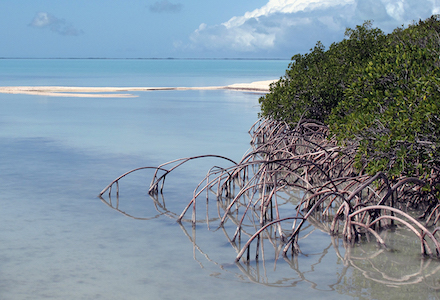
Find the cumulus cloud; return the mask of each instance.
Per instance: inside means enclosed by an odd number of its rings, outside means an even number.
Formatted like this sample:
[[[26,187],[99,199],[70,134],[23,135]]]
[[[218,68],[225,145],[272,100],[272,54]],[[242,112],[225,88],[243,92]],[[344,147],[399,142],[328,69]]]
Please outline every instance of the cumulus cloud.
[[[160,0],[162,1],[158,1],[153,4],[149,6],[149,8],[151,12],[160,13],[178,12],[181,11],[182,7],[182,3],[181,5],[180,3],[174,4],[166,0]]]
[[[56,33],[67,36],[77,36],[83,34],[83,31],[77,29],[70,23],[66,22],[66,20],[58,18],[48,13],[44,12],[38,12],[35,16],[29,26],[36,28],[46,28]]]
[[[346,28],[360,25],[366,20],[373,20],[373,25],[387,32],[401,25],[426,18],[440,10],[440,4],[436,5],[436,0],[270,0],[267,4],[260,8],[247,12],[241,16],[235,16],[221,24],[213,25],[201,24],[190,37],[190,47],[197,49],[241,53],[258,53],[275,55],[285,53],[292,54],[309,50],[318,40],[328,45],[332,42],[342,39]]]

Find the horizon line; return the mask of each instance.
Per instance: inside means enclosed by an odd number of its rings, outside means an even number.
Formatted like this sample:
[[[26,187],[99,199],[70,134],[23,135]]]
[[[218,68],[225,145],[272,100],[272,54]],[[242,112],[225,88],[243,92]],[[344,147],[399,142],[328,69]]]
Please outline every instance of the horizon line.
[[[59,60],[63,59],[74,60],[82,60],[80,59],[87,60],[290,60],[290,58],[192,58],[190,57],[186,58],[168,57],[164,58],[156,57],[146,57],[132,58],[126,57],[128,58],[106,57],[0,57],[1,60],[14,59],[48,59]]]

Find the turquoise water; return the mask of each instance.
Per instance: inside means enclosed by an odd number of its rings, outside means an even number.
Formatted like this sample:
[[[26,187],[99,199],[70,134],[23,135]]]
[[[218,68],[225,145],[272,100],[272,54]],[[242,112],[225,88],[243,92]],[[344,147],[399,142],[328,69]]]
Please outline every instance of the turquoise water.
[[[214,91],[171,91],[137,92],[137,98],[64,98],[41,96],[0,94],[0,299],[259,299],[269,297],[323,299],[437,299],[439,295],[439,265],[437,261],[421,260],[416,251],[383,252],[371,244],[360,245],[347,252],[341,241],[333,240],[325,233],[310,225],[308,237],[300,241],[302,253],[289,261],[276,259],[271,244],[265,245],[265,259],[247,265],[234,263],[236,253],[221,230],[208,230],[206,223],[193,228],[188,224],[179,225],[173,218],[156,209],[146,192],[152,174],[147,171],[134,174],[121,181],[120,213],[104,203],[96,196],[109,182],[126,171],[141,166],[155,166],[176,158],[205,154],[219,154],[238,160],[249,147],[248,130],[257,119],[259,94],[218,90]],[[0,85],[146,86],[189,86],[220,85],[270,79],[282,76],[288,61],[130,60],[0,60]],[[191,198],[193,189],[211,166],[224,163],[217,160],[207,160],[187,165],[167,179],[163,201],[169,211],[179,213]],[[407,249],[410,245],[403,244],[396,249]],[[232,224],[227,224],[226,230],[233,229]]]
[[[243,83],[262,80],[277,79],[283,76],[289,61],[277,60],[186,60],[170,59],[166,60],[148,59],[139,59],[135,60],[129,59],[92,59],[88,60],[76,59],[20,59],[14,60],[0,59],[0,81],[2,86],[15,85],[52,85],[57,86],[61,85],[76,86],[120,86],[125,87],[142,86],[158,87],[169,86],[196,86],[227,85],[237,83]]]

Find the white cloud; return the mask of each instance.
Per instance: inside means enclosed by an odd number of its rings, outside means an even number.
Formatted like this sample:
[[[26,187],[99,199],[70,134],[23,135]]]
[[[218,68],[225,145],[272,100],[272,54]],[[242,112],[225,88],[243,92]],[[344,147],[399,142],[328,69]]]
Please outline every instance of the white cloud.
[[[29,26],[37,28],[47,28],[54,32],[62,35],[71,36],[77,36],[83,34],[83,31],[75,28],[72,24],[68,23],[63,19],[60,19],[46,12],[40,12],[35,15]]]
[[[190,47],[204,51],[212,51],[242,55],[250,54],[263,56],[290,55],[309,50],[319,40],[328,45],[332,42],[342,39],[346,28],[360,25],[366,20],[373,20],[373,25],[387,32],[403,24],[408,24],[414,21],[427,18],[432,14],[440,11],[440,5],[436,4],[437,0],[270,0],[266,5],[240,16],[235,16],[221,24],[213,25],[201,24],[190,37]]]
[[[46,13],[39,12],[34,18],[30,25],[36,27],[44,27],[51,23],[50,16]]]
[[[328,7],[352,3],[356,0],[270,0],[267,4],[262,7],[251,12],[246,12],[244,16],[237,17],[233,17],[228,21],[222,24],[228,28],[235,26],[239,26],[246,22],[246,20],[259,17],[266,16],[278,13],[290,14],[295,13],[301,11],[318,9],[322,9]]]
[[[403,20],[404,12],[405,14],[404,6],[404,2],[402,1],[397,1],[393,3],[387,3],[385,6],[387,14],[391,17],[396,20]]]

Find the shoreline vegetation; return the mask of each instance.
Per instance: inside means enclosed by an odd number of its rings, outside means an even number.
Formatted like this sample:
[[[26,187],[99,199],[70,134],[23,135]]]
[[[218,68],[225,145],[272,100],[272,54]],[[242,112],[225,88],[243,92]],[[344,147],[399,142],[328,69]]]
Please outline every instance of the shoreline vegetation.
[[[10,86],[0,87],[0,93],[9,94],[21,94],[45,96],[60,97],[74,97],[109,98],[130,98],[138,96],[128,93],[118,93],[120,92],[155,91],[164,91],[177,90],[181,91],[188,90],[230,90],[251,92],[260,93],[268,93],[270,85],[277,80],[267,80],[263,81],[257,81],[249,83],[240,83],[224,86],[187,87],[79,87],[57,86]]]
[[[371,27],[371,21],[346,31],[347,39],[331,45],[328,51],[320,42],[307,54],[294,56],[285,77],[270,85],[270,92],[260,98],[261,118],[251,129],[251,150],[238,162],[233,162],[231,167],[213,167],[194,190],[193,197],[180,215],[167,211],[164,205],[160,208],[179,222],[216,224],[220,229],[229,219],[236,227],[235,233],[227,239],[237,252],[236,261],[251,261],[251,251],[257,261],[264,253],[262,243],[268,240],[276,250],[275,259],[301,253],[300,240],[304,238],[304,229],[311,223],[317,228],[341,239],[344,245],[350,247],[365,241],[376,240],[378,245],[384,249],[407,251],[403,249],[392,249],[396,244],[387,232],[412,232],[423,256],[440,259],[440,79],[440,16],[433,16],[405,29],[399,28],[389,35]],[[196,159],[213,157],[206,155],[179,159],[154,167],[141,167],[125,173],[109,184],[99,195],[108,197],[108,204],[114,196],[119,204],[119,181],[132,172],[149,169],[155,170],[148,193],[156,203],[160,203],[165,177],[181,165]],[[205,219],[196,219],[201,204],[208,206],[210,198],[217,204],[217,212],[210,216],[208,207]],[[294,206],[289,209],[281,209],[284,204]],[[232,161],[225,157],[217,157],[226,161]]]

